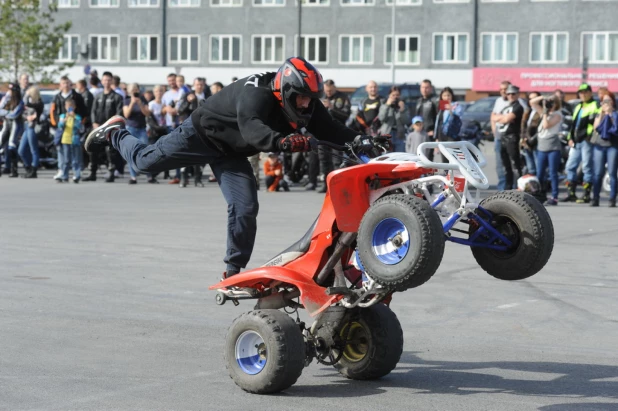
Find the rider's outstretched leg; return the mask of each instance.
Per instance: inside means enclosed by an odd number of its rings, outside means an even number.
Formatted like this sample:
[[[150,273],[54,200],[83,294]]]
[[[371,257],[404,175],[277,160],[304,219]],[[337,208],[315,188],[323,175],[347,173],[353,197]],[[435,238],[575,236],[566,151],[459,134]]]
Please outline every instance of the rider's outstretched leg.
[[[85,144],[87,151],[96,151],[110,144],[114,147],[134,170],[144,173],[157,172],[198,164],[208,163],[223,157],[223,153],[212,147],[206,145],[196,133],[190,118],[167,135],[163,136],[153,144],[149,145],[132,136],[124,127],[124,119],[119,116],[114,116],[101,126],[90,133]]]

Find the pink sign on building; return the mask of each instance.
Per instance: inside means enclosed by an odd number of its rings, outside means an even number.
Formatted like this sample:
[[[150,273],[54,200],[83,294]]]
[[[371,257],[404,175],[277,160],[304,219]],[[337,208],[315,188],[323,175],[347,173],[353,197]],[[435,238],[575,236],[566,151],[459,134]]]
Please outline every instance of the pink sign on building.
[[[500,82],[507,80],[519,87],[521,91],[529,91],[550,92],[556,89],[561,89],[566,92],[575,92],[582,81],[582,70],[577,68],[473,68],[473,91],[499,91]],[[618,68],[608,68],[606,69],[589,69],[587,82],[595,91],[600,87],[606,87],[614,91],[618,91]]]

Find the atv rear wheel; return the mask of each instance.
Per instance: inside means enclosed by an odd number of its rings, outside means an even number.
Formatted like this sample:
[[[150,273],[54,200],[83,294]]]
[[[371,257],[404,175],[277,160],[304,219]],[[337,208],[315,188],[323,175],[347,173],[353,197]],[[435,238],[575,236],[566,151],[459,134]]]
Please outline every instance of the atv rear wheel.
[[[489,211],[493,215],[491,223],[498,231],[513,243],[512,248],[503,252],[482,247],[470,247],[476,260],[485,271],[496,278],[504,280],[519,280],[527,278],[537,273],[545,266],[551,255],[554,243],[554,231],[552,221],[545,207],[537,200],[527,193],[516,191],[502,191],[482,201],[480,206]],[[479,211],[479,216],[483,217],[483,212]],[[471,234],[477,229],[473,228]]]
[[[305,364],[305,357],[306,349],[304,339],[299,327],[289,316],[277,310],[271,309],[251,311],[236,318],[228,330],[224,354],[227,368],[231,377],[238,386],[247,392],[261,394],[275,393],[287,389],[295,383],[301,374]]]
[[[436,213],[427,202],[415,196],[397,194],[384,197],[375,202],[366,212],[361,222],[358,233],[358,254],[364,269],[376,282],[388,288],[400,291],[420,286],[432,277],[440,265],[444,253],[445,241],[441,220]]]
[[[368,308],[361,309],[358,318],[351,321],[344,325],[340,332],[340,337],[347,341],[340,360],[334,366],[341,374],[348,378],[358,380],[367,380],[380,378],[390,373],[396,366],[401,356],[403,348],[403,333],[399,322],[395,314],[385,305],[380,303]]]

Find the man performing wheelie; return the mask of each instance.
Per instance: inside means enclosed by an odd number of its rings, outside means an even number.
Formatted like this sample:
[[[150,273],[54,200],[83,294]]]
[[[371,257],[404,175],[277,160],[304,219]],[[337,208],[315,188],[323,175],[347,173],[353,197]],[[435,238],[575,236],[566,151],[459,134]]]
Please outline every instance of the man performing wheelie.
[[[235,82],[201,103],[197,110],[177,128],[151,145],[144,144],[125,130],[125,118],[116,115],[89,134],[84,146],[88,152],[97,152],[110,145],[117,149],[131,167],[143,173],[154,173],[194,165],[210,164],[228,205],[226,268],[225,277],[233,276],[248,264],[254,245],[258,210],[257,187],[252,168],[246,157],[259,153],[275,151],[298,152],[311,150],[310,136],[301,134],[304,129],[318,138],[342,145],[351,141],[369,151],[372,147],[371,139],[361,136],[332,119],[320,100],[323,94],[323,79],[318,70],[302,58],[295,57],[287,59],[276,73],[255,74]]]

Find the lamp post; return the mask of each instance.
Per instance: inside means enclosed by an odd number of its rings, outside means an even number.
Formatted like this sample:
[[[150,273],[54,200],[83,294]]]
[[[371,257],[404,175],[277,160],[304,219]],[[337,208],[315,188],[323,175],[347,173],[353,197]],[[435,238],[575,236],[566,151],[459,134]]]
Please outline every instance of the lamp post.
[[[391,82],[395,85],[395,55],[396,57],[395,49],[396,45],[395,32],[395,17],[396,15],[395,10],[396,10],[395,6],[396,0],[392,0],[391,31],[391,68],[390,66],[391,72]]]
[[[303,57],[301,52],[302,48],[301,46],[302,44],[302,36],[301,38],[302,32],[302,1],[304,0],[298,0],[298,35],[297,54],[298,56]]]

